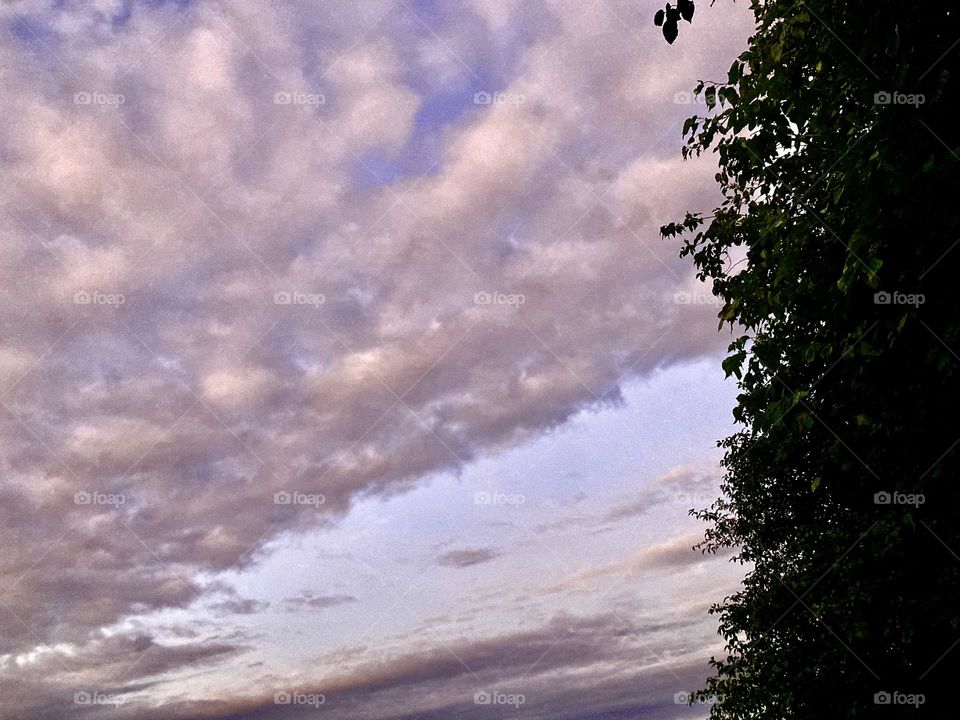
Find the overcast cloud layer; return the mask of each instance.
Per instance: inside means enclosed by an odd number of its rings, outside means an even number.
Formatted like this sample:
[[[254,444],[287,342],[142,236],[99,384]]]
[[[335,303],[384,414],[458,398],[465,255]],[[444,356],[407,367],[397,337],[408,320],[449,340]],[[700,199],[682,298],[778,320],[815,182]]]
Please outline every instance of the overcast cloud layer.
[[[277,690],[320,693],[337,718],[488,717],[502,711],[472,702],[478,690],[525,688],[524,718],[685,717],[698,711],[671,704],[675,688],[695,686],[706,672],[701,650],[714,641],[702,620],[707,598],[667,618],[630,606],[573,605],[492,631],[432,638],[417,648],[333,641],[319,653],[333,670],[292,679],[247,656],[267,644],[255,618],[318,618],[342,612],[344,629],[365,598],[353,588],[301,588],[281,597],[246,597],[224,578],[258,573],[282,540],[336,531],[363,501],[407,495],[433,477],[454,477],[480,459],[529,445],[587,409],[618,406],[624,386],[719,353],[715,311],[675,247],[657,237],[658,225],[713,202],[711,160],[680,162],[680,125],[693,109],[685,93],[698,78],[722,75],[748,35],[748,12],[725,2],[703,8],[673,48],[663,43],[650,21],[656,5],[625,0],[524,0],[304,2],[4,2],[0,62],[4,122],[0,126],[0,546],[0,713],[14,718],[301,718],[303,709],[274,704]],[[526,584],[530,606],[615,577],[696,572],[710,589],[730,578],[687,551],[698,528],[674,526],[675,535]],[[538,534],[609,535],[686,492],[708,496],[717,486],[712,464],[647,479],[649,488],[593,508],[557,507],[523,521]],[[518,550],[472,531],[440,540],[429,563],[456,584],[456,573],[493,573]],[[208,679],[233,663],[260,680],[230,693]],[[131,699],[118,706],[75,701],[78,689]],[[510,487],[471,500],[510,506]],[[383,585],[389,557],[371,571]],[[245,627],[222,619],[253,618]]]

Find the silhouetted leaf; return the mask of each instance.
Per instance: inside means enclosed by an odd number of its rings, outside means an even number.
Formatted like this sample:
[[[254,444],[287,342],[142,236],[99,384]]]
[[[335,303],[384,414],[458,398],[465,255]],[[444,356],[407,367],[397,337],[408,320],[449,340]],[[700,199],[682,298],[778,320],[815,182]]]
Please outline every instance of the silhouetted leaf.
[[[668,43],[672,44],[678,36],[678,27],[676,21],[671,21],[669,20],[664,23],[662,31],[664,37]]]
[[[708,108],[712,109],[715,107],[717,98],[717,89],[714,85],[709,87],[707,87],[704,93],[704,98]]]

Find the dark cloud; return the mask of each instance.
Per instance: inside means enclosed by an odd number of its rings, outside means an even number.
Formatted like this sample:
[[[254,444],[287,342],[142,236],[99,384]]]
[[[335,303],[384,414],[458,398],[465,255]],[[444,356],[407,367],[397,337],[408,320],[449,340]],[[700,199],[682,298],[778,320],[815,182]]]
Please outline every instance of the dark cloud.
[[[266,717],[276,720],[301,717],[304,709],[275,704],[274,692],[323,697],[322,711],[347,719],[378,718],[385,720],[452,717],[511,717],[567,720],[629,716],[616,713],[638,713],[651,718],[692,717],[675,702],[675,695],[698,687],[707,673],[703,663],[668,658],[676,649],[664,634],[693,627],[693,622],[627,621],[611,614],[588,617],[559,616],[537,629],[480,640],[463,640],[451,646],[419,648],[413,639],[406,652],[380,662],[361,664],[316,684],[291,687],[280,684],[261,698],[241,701],[216,700],[170,704],[161,711],[129,707],[113,717],[143,720],[194,718],[198,720],[249,720]],[[516,707],[492,707],[476,700],[493,695],[523,695],[523,702]]]
[[[488,562],[501,556],[501,552],[493,548],[471,548],[469,549],[453,550],[441,554],[437,560],[437,564],[446,567],[462,568],[484,563]]]
[[[253,599],[230,599],[210,605],[210,609],[216,614],[220,616],[233,615],[250,615],[259,613],[268,608],[270,603],[266,601],[261,601]]]
[[[320,610],[356,602],[359,600],[354,596],[346,594],[316,595],[308,591],[303,591],[297,596],[283,599],[283,604],[286,609],[290,611],[315,610]]]
[[[15,717],[26,719],[60,717],[99,717],[104,708],[75,702],[75,696],[79,693],[108,695],[124,701],[156,686],[156,678],[168,672],[185,668],[211,668],[217,663],[238,655],[248,648],[244,645],[212,640],[174,645],[163,645],[144,635],[119,635],[89,642],[69,656],[52,649],[39,653],[18,667],[9,657],[0,658],[0,693],[5,707],[15,708]],[[16,676],[11,674],[16,667]]]

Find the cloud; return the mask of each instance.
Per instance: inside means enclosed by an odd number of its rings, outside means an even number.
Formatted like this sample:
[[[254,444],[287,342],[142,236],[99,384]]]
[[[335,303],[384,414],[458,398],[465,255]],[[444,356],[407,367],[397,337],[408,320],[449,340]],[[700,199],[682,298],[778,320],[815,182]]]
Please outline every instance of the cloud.
[[[287,610],[291,611],[314,610],[321,610],[346,604],[357,602],[357,598],[351,595],[343,594],[337,594],[318,596],[308,591],[303,591],[297,596],[284,599],[283,603]]]
[[[665,504],[678,505],[686,509],[708,507],[719,497],[720,493],[716,468],[707,465],[695,466],[684,465],[675,467],[629,496],[601,510],[586,510],[576,509],[561,514],[556,518],[538,525],[538,532],[567,532],[578,529],[585,529],[592,533],[605,533],[620,527],[624,521],[639,517]],[[629,477],[630,484],[640,481]]]
[[[253,599],[232,599],[212,604],[209,608],[216,614],[221,616],[228,615],[250,615],[257,614],[268,608],[271,603],[264,601],[260,601]]]
[[[207,638],[203,641],[162,645],[149,636],[124,634],[95,639],[81,646],[60,646],[38,649],[29,653],[0,656],[0,666],[3,672],[0,687],[5,707],[15,708],[18,716],[28,718],[75,716],[103,708],[78,707],[74,698],[77,693],[99,693],[114,696],[140,698],[156,684],[148,679],[186,667],[201,669],[237,655],[246,649],[245,645]]]
[[[441,554],[437,560],[437,564],[445,567],[462,568],[484,563],[494,560],[502,554],[494,548],[471,548],[469,549],[453,550]]]
[[[563,3],[470,2],[459,17],[428,32],[406,4],[372,0],[328,11],[297,1],[281,7],[238,1],[219,3],[20,3],[4,5],[0,84],[10,120],[0,130],[0,176],[7,197],[0,220],[4,346],[0,359],[0,545],[0,656],[106,652],[102,634],[135,616],[190,611],[216,597],[210,577],[254,568],[278,537],[335,525],[359,498],[403,492],[428,477],[529,439],[590,408],[618,401],[622,381],[723,350],[711,307],[674,302],[693,274],[656,229],[688,208],[710,207],[711,161],[678,162],[679,124],[690,111],[672,96],[734,55],[748,30],[742,10],[717,7],[708,36],[689,32],[691,52],[671,54],[656,41],[645,10],[625,0],[585,6],[572,17]],[[225,657],[241,645],[212,644],[153,651],[165,662],[142,666],[158,674]],[[227,599],[215,612],[257,612],[255,601]],[[650,42],[624,42],[623,27],[646,28]],[[474,104],[479,89],[501,91],[508,100]],[[412,171],[408,160],[429,152],[437,164]],[[13,662],[10,677],[30,686],[30,671]],[[67,671],[51,664],[45,681],[58,687]],[[442,89],[452,110],[426,112]]]
[[[662,542],[650,545],[623,559],[589,567],[577,572],[550,588],[549,592],[557,592],[577,588],[589,587],[598,581],[611,578],[621,581],[634,581],[647,572],[669,571],[676,573],[688,568],[708,563],[715,563],[734,555],[735,549],[726,548],[716,553],[707,553],[695,547],[703,541],[702,531],[672,538]]]
[[[538,628],[481,639],[462,639],[452,645],[407,648],[386,660],[356,664],[311,685],[277,684],[271,692],[238,700],[216,699],[172,703],[161,710],[137,707],[110,708],[111,718],[202,718],[206,720],[238,720],[266,716],[280,720],[296,717],[304,709],[277,705],[274,693],[322,697],[322,710],[344,718],[379,718],[394,720],[416,717],[490,717],[491,712],[509,711],[512,717],[570,719],[600,717],[604,713],[636,713],[642,709],[649,718],[678,717],[675,695],[698,687],[706,674],[702,663],[694,663],[663,631],[693,625],[689,622],[655,618],[633,623],[610,613],[591,616],[558,615]],[[523,695],[523,703],[515,708],[492,708],[483,702],[483,694]]]

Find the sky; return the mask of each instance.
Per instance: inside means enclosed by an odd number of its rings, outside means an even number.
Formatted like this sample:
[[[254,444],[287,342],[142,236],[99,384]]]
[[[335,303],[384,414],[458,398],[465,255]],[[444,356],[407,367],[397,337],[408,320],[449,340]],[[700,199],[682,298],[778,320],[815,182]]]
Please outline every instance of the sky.
[[[7,0],[0,10],[0,275],[0,718],[240,719],[703,718],[707,709],[684,704],[723,648],[708,608],[736,589],[742,567],[692,549],[705,529],[687,510],[708,506],[719,490],[718,440],[731,432],[736,389],[718,366],[730,337],[717,329],[717,304],[658,226],[717,204],[714,157],[680,160],[682,120],[707,108],[690,100],[696,80],[722,77],[750,34],[752,16],[744,3],[702,4],[671,47],[651,22],[658,5],[634,0],[377,0],[265,3],[252,0]]]

